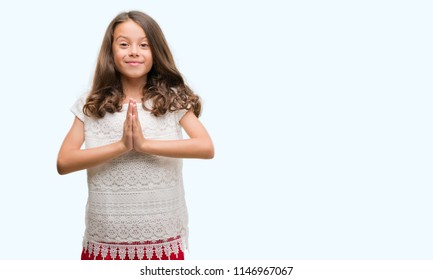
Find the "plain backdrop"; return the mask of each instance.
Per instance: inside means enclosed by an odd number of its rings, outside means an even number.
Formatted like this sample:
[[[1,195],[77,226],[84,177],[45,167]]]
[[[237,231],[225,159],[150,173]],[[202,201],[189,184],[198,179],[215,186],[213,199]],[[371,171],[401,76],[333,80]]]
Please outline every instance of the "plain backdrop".
[[[169,43],[178,67],[188,83],[203,99],[204,110],[201,118],[214,140],[216,155],[213,160],[184,160],[185,189],[190,218],[190,252],[185,256],[189,259],[431,259],[433,250],[432,158],[433,154],[432,111],[433,40],[431,35],[433,2],[420,0],[306,1],[195,1],[191,0],[173,1],[83,1],[16,0],[0,2],[1,153],[0,200],[0,259],[79,259],[84,228],[84,213],[87,196],[86,171],[61,176],[56,173],[56,157],[62,141],[73,121],[70,107],[78,97],[89,89],[102,37],[109,22],[120,12],[134,9],[146,12],[159,23]]]

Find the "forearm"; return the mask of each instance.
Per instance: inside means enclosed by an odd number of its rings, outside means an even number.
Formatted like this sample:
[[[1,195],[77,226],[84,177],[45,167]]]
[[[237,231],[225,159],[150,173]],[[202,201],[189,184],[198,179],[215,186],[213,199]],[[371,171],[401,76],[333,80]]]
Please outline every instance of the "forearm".
[[[119,141],[114,143],[99,147],[92,148],[86,149],[79,149],[61,150],[58,156],[57,163],[57,169],[59,174],[65,174],[93,167],[108,161],[117,157],[127,152],[127,149],[123,143]]]
[[[193,139],[175,140],[145,140],[141,145],[140,152],[156,155],[168,157],[181,158],[195,158],[210,159],[214,157],[214,148],[212,143],[210,139],[205,139],[191,138]]]

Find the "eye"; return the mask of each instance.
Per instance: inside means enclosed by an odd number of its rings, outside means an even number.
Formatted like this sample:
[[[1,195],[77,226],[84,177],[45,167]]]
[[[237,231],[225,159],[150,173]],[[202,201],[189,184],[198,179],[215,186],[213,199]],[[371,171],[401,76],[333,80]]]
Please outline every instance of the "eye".
[[[150,46],[146,43],[142,43],[140,46],[143,48],[146,48]]]
[[[127,48],[128,47],[128,43],[124,42],[123,42],[118,45],[122,48]]]

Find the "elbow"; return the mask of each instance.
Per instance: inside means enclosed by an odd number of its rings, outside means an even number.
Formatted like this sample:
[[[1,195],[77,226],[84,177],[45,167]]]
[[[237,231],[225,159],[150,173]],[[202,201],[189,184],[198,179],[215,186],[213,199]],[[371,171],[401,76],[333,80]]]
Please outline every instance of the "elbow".
[[[213,159],[215,154],[214,147],[212,143],[208,143],[204,148],[203,146],[203,151],[202,158],[205,159]]]
[[[67,170],[67,169],[64,162],[60,159],[58,159],[57,162],[57,171],[59,175],[64,175],[70,173]]]
[[[203,158],[208,159],[213,159],[214,157],[214,149],[213,147],[209,149],[208,149],[205,154],[205,157]]]
[[[59,175],[63,175],[67,174],[67,173],[62,165],[57,162],[57,171]]]

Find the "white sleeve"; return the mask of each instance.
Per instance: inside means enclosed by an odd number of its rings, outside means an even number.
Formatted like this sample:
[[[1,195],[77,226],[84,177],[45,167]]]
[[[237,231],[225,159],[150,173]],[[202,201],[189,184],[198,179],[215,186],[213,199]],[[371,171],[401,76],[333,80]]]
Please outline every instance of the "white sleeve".
[[[176,120],[179,123],[182,118],[188,111],[189,110],[181,109],[175,112]]]
[[[82,121],[84,122],[85,116],[83,111],[83,107],[85,103],[87,96],[87,94],[83,94],[83,95],[79,97],[70,109],[72,113]]]

